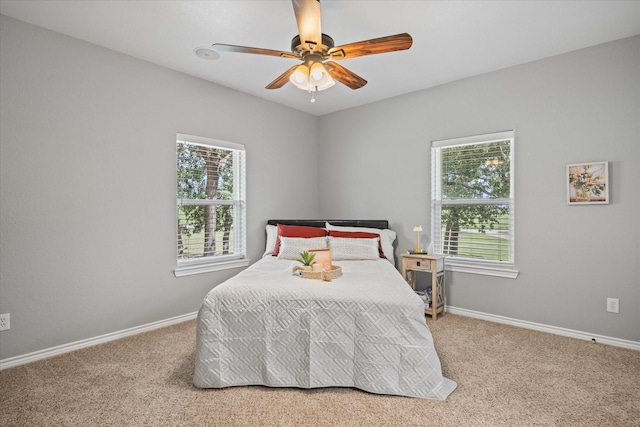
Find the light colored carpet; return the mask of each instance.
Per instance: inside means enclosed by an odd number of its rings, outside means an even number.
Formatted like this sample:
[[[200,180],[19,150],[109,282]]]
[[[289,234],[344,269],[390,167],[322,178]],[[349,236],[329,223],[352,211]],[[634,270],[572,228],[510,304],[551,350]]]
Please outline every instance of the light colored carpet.
[[[195,340],[195,320],[25,365],[0,371],[0,425],[9,426],[534,426],[640,426],[640,352],[447,314],[435,322],[428,320],[443,366],[444,374],[458,383],[458,388],[443,402],[412,398],[375,395],[352,389],[333,388],[308,390],[286,388],[246,387],[202,390],[192,387]]]

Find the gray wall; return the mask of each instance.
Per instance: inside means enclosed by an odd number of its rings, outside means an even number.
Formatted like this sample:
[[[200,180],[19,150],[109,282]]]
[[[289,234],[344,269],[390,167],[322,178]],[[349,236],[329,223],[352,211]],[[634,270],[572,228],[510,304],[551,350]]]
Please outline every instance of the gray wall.
[[[640,198],[638,194],[640,151],[640,36],[626,39],[495,72],[322,117],[320,121],[320,173],[324,182],[320,189],[320,216],[388,218],[399,236],[396,255],[414,246],[413,224],[420,223],[428,229],[430,222],[430,141],[515,129],[516,241],[516,264],[521,274],[516,280],[459,273],[447,273],[447,303],[455,307],[640,342]],[[567,206],[565,183],[566,163],[609,160],[612,204],[593,206]],[[606,313],[606,297],[620,298],[620,314]]]
[[[90,44],[0,16],[0,197],[0,313],[11,313],[11,330],[0,332],[0,360],[196,311],[207,290],[240,270],[175,278],[171,270],[175,267],[175,133],[180,132],[246,144],[247,154],[248,255],[256,261],[264,250],[265,222],[269,217],[314,217],[317,212],[317,196],[300,177],[304,176],[316,190],[317,118]]]
[[[317,118],[2,16],[0,24],[0,313],[11,313],[12,330],[0,332],[0,360],[196,311],[206,291],[239,270],[176,278],[171,274],[175,263],[175,132],[181,132],[246,144],[248,152],[248,255],[255,260],[263,253],[265,219],[276,217],[384,218],[398,233],[398,254],[413,245],[412,224],[429,225],[429,140],[516,129],[517,248],[516,263],[522,274],[515,280],[463,274],[447,274],[448,303],[453,306],[640,342],[640,270],[639,200],[635,183],[639,182],[640,86],[640,37],[615,42]],[[563,175],[567,162],[610,160],[613,204],[605,206],[566,206]],[[604,309],[606,296],[620,298],[621,314],[607,314]]]

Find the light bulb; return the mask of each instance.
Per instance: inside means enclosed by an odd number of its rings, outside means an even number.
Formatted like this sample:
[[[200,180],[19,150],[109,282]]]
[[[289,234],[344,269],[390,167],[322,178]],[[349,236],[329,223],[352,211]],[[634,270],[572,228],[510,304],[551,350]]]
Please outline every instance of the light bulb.
[[[308,84],[309,74],[309,70],[304,64],[300,64],[291,75],[289,79],[294,85],[301,89],[306,90]]]
[[[310,76],[312,80],[316,83],[320,83],[327,77],[328,77],[326,70],[323,65],[323,64],[319,62],[315,62],[311,67],[310,72]]]

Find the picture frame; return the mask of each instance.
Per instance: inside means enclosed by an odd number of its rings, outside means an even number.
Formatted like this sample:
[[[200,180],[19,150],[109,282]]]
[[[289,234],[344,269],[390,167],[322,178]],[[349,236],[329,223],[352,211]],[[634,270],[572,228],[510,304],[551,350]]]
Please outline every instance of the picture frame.
[[[323,270],[328,271],[332,270],[332,258],[331,249],[327,248],[321,249],[311,249],[307,251],[310,253],[314,253],[315,255],[314,260],[314,264],[320,264]]]
[[[586,205],[609,204],[609,180],[608,161],[600,161],[596,162],[586,162],[566,165],[566,178],[567,200],[568,205]]]

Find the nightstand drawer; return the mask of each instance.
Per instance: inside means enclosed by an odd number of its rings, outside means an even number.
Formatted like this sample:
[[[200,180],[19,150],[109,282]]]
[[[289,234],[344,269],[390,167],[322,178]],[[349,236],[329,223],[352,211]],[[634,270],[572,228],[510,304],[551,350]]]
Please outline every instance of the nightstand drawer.
[[[409,258],[407,257],[403,259],[405,269],[408,270],[424,271],[429,272],[431,271],[431,260],[427,260],[415,258]]]

